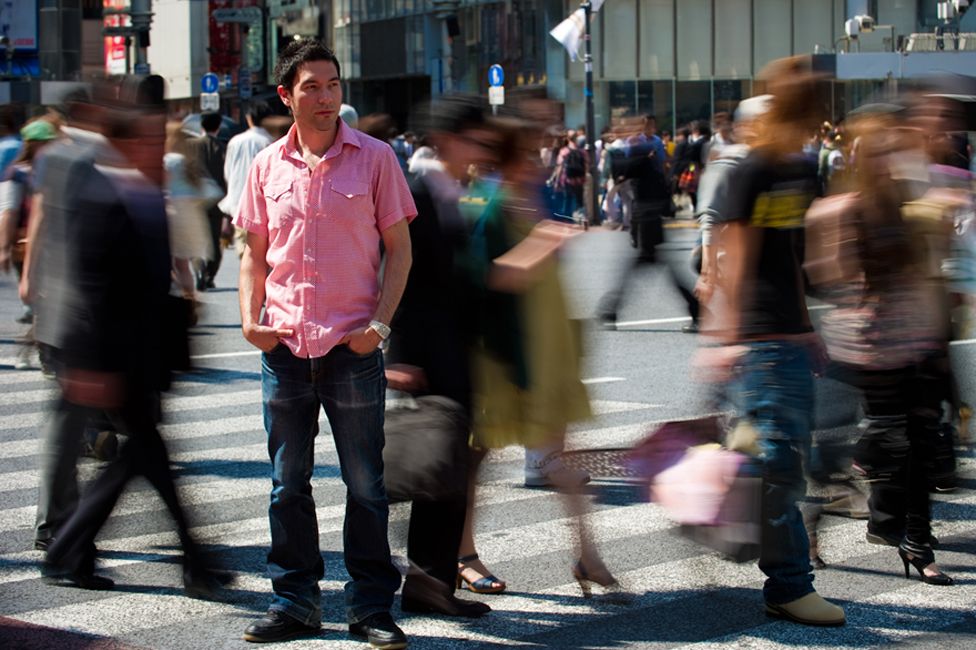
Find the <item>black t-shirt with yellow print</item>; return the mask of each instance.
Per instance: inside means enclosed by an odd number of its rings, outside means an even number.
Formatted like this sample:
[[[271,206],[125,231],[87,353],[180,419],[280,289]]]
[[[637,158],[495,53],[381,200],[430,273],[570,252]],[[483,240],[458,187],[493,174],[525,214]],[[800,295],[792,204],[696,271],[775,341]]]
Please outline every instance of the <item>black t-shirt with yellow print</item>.
[[[802,270],[804,259],[804,215],[818,192],[816,161],[799,154],[783,159],[774,159],[760,149],[751,152],[736,169],[730,184],[730,192],[724,218],[725,222],[742,222],[758,230],[753,233],[755,260],[750,266],[744,281],[739,335],[744,338],[811,332],[805,308],[805,284]]]

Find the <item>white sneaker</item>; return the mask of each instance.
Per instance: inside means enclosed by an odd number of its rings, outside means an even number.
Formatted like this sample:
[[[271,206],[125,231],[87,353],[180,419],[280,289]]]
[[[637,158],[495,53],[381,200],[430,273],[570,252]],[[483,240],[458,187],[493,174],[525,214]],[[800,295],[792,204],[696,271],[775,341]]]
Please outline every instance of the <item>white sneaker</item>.
[[[548,454],[540,461],[530,460],[528,449],[524,474],[524,487],[552,487],[563,488],[578,487],[590,482],[591,478],[587,471],[566,466],[561,459],[561,452],[555,452]]]

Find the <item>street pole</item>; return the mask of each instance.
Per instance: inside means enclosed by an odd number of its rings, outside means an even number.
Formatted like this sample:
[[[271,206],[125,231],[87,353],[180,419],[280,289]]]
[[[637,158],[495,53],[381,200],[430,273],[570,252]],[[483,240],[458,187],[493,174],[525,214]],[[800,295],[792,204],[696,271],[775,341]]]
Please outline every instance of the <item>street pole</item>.
[[[595,123],[593,89],[593,66],[590,23],[592,12],[592,6],[589,0],[584,0],[581,4],[584,11],[584,36],[585,52],[584,56],[585,74],[584,94],[585,98],[586,122],[586,147],[590,177],[590,199],[588,209],[588,224],[597,225],[599,221],[598,177],[595,144]]]

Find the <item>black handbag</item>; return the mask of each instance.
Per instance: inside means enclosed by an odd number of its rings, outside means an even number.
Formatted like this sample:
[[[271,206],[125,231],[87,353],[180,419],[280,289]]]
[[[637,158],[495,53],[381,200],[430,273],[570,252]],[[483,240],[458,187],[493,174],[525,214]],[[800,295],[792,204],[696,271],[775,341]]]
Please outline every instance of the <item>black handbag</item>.
[[[443,396],[422,396],[396,406],[386,411],[384,428],[386,440],[383,455],[386,492],[391,502],[420,500],[427,501],[445,501],[463,499],[466,493],[467,483],[469,425],[466,410],[456,402]]]

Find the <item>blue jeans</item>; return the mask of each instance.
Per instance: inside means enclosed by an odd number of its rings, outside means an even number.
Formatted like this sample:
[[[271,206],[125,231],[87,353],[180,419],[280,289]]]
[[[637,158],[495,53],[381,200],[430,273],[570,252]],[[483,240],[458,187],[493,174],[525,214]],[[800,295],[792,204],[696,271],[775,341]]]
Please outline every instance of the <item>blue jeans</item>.
[[[798,599],[813,591],[813,576],[809,560],[809,543],[797,502],[805,496],[804,460],[809,454],[814,391],[810,357],[806,347],[787,341],[747,343],[749,350],[741,363],[732,393],[738,414],[752,423],[758,433],[763,482],[761,547],[759,567],[767,576],[763,591],[766,602],[782,604]]]
[[[312,626],[321,622],[320,581],[325,575],[311,485],[314,461],[314,439],[317,434],[319,410],[324,408],[333,432],[342,478],[347,488],[343,537],[345,565],[352,580],[344,586],[348,622],[356,623],[375,613],[389,611],[401,577],[392,563],[388,540],[388,503],[383,480],[384,414],[386,382],[381,351],[359,356],[344,345],[336,346],[324,357],[305,359],[295,357],[286,346],[282,345],[262,355],[262,393],[269,454],[273,464],[273,486],[269,511],[271,535],[268,569],[276,596],[270,607]]]

